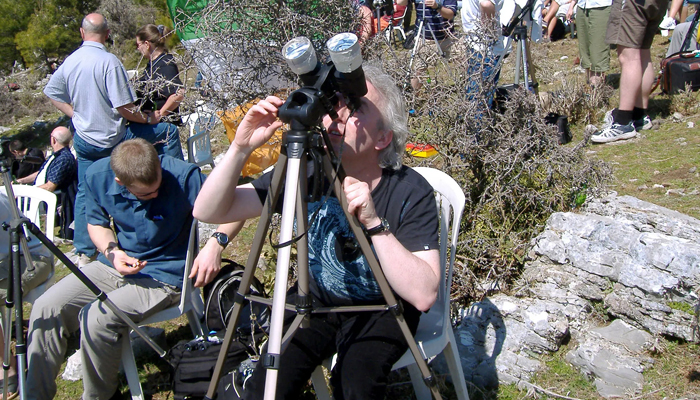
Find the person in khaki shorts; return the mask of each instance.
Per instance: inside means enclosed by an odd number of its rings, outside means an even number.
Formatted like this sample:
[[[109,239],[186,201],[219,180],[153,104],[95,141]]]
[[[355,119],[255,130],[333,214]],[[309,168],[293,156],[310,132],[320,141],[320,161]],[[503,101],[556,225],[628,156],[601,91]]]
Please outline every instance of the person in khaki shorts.
[[[612,0],[572,0],[566,15],[567,20],[572,21],[574,13],[576,11],[576,21],[581,67],[586,70],[587,81],[590,85],[595,86],[604,83],[605,73],[610,69],[610,46],[605,40],[605,29],[608,25]]]
[[[648,0],[644,1],[614,0],[606,33],[606,43],[617,45],[618,58],[621,64],[620,87],[620,100],[619,107],[612,112],[612,124],[597,132],[591,138],[593,143],[606,143],[635,137],[637,131],[652,128],[651,120],[647,113],[650,92],[656,72],[651,62],[651,55],[650,48],[657,29],[665,14],[668,4],[668,0]]]

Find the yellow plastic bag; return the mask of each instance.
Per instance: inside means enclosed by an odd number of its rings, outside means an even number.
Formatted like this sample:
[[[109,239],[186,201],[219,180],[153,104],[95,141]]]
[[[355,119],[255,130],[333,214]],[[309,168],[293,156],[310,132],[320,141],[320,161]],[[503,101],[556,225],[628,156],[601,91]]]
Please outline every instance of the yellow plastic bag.
[[[259,173],[276,163],[279,157],[281,146],[283,129],[279,128],[265,144],[253,151],[242,171],[242,176],[251,176]],[[218,112],[219,117],[223,123],[230,143],[234,141],[235,136],[238,126],[247,112],[251,107],[259,102],[259,98],[249,103],[237,107],[232,110],[227,110],[223,112]]]

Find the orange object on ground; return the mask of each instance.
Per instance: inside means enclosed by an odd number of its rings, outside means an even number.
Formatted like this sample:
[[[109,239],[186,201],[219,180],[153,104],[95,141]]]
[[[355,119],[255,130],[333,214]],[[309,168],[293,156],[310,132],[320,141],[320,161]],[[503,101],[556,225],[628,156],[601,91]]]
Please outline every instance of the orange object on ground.
[[[406,149],[411,156],[423,158],[431,157],[437,154],[437,150],[431,145],[427,144],[422,144],[406,143]]]

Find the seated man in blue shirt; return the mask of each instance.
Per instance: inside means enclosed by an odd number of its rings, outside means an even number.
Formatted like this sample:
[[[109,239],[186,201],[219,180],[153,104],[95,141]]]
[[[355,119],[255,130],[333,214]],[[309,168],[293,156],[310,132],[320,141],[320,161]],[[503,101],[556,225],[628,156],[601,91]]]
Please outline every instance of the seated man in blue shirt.
[[[17,182],[23,184],[33,184],[43,189],[53,192],[60,190],[64,190],[71,185],[74,180],[77,180],[77,162],[70,150],[70,144],[72,139],[72,135],[69,129],[60,125],[51,132],[50,143],[53,151],[52,155],[42,164],[39,170],[23,178],[17,179]]]
[[[196,166],[169,156],[158,156],[153,145],[142,139],[132,139],[119,144],[110,157],[95,162],[86,173],[88,234],[100,253],[96,260],[81,268],[86,276],[108,295],[112,302],[136,323],[179,302],[194,201],[204,181],[205,177]],[[27,391],[28,399],[52,399],[56,393],[55,379],[65,356],[68,335],[81,331],[80,350],[83,362],[84,399],[109,399],[118,389],[118,374],[121,357],[120,338],[128,333],[128,326],[109,309],[102,305],[77,277],[69,275],[48,290],[34,305],[29,322]],[[207,276],[206,280],[211,280],[218,270],[199,265],[198,275]]]

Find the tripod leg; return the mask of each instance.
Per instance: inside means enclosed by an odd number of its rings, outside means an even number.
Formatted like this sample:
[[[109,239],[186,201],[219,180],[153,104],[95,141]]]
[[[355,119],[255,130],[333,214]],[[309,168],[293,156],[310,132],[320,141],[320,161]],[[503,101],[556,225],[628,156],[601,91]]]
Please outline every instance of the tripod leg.
[[[521,39],[516,39],[517,42],[516,47],[515,70],[515,74],[514,83],[516,86],[520,84],[522,55]]]
[[[225,361],[231,343],[236,333],[236,326],[238,322],[245,297],[249,293],[254,273],[270,223],[271,219],[281,187],[283,177],[286,171],[287,161],[286,153],[283,151],[280,155],[275,167],[272,180],[271,187],[268,193],[253,241],[246,265],[237,294],[234,300],[234,306],[226,328],[225,334],[210,383],[204,399],[211,400],[215,397],[218,384],[222,374]]]
[[[416,361],[416,364],[420,370],[424,381],[431,391],[434,398],[438,400],[442,398],[439,392],[435,381],[422,354],[419,349],[413,336],[403,316],[402,308],[401,304],[397,301],[372,249],[368,239],[358,221],[354,215],[348,213],[348,203],[341,184],[346,175],[342,169],[338,172],[338,178],[333,181],[334,190],[342,208],[343,209],[357,240],[367,260],[389,309],[393,313],[402,332]],[[333,166],[330,161],[329,157],[324,157],[324,169],[327,176],[334,176],[335,172]]]
[[[274,295],[273,296],[273,304],[270,321],[270,332],[268,342],[268,351],[262,360],[266,368],[265,395],[265,400],[275,400],[279,363],[279,359],[281,352],[281,342],[283,330],[287,285],[291,253],[291,246],[284,246],[278,250]],[[294,229],[296,190],[285,190],[284,195],[279,239],[280,243],[291,242]],[[301,158],[289,158],[287,163],[286,184],[288,188],[296,188],[298,184]]]
[[[10,347],[12,321],[11,314],[11,308],[4,307],[1,311],[3,322],[3,338],[4,342],[3,361],[3,382],[9,382],[9,371],[11,364],[11,345]],[[6,383],[3,387],[3,398],[8,398],[8,386]]]
[[[413,72],[413,65],[419,44],[420,38],[422,37],[423,29],[423,21],[421,20],[419,24],[419,27],[414,36],[414,43],[411,54],[409,62],[407,75],[405,87],[410,84]]]
[[[524,62],[525,70],[524,75],[527,82],[529,75],[530,82],[532,82],[532,87],[535,94],[538,94],[538,83],[536,79],[536,75],[534,66],[530,62],[531,59],[530,44],[528,41],[523,41],[525,42],[524,47]],[[528,86],[528,90],[530,89]]]
[[[308,235],[302,235],[297,242],[297,285],[296,308],[298,314],[304,317],[300,327],[304,328],[309,326],[309,317],[312,306],[309,288],[308,247]],[[304,196],[308,193],[306,175],[307,177],[307,167],[306,156],[302,156],[299,176],[305,178],[299,179],[296,197],[297,232],[308,232],[308,208]]]

